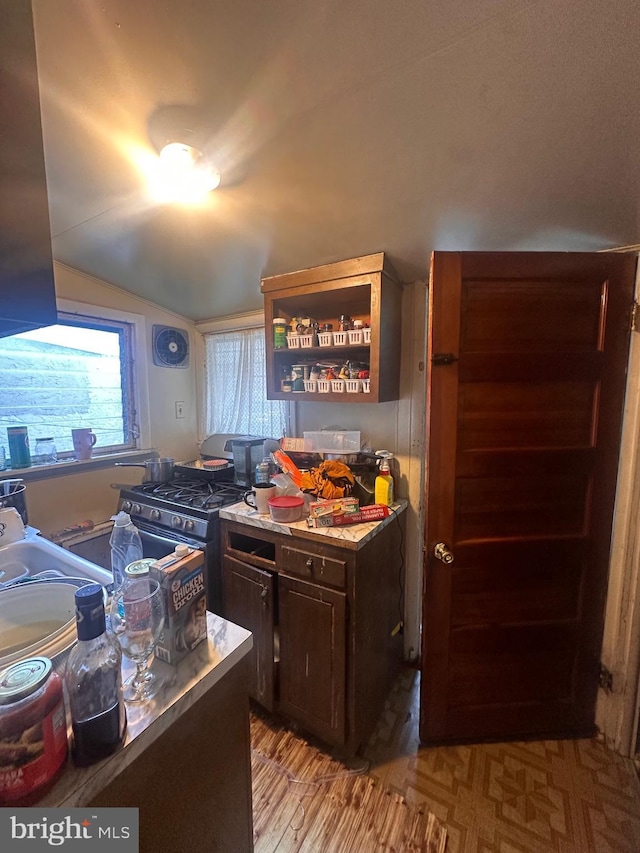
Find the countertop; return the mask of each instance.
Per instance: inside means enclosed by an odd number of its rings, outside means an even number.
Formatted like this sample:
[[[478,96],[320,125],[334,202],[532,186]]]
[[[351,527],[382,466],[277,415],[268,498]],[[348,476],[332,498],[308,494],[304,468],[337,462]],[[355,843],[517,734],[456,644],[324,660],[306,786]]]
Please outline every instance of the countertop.
[[[111,756],[89,767],[77,768],[69,757],[66,769],[51,791],[38,802],[38,807],[80,807],[87,804],[140,755],[186,711],[249,653],[254,642],[250,632],[208,611],[207,616],[208,638],[174,668],[156,659],[153,664],[153,671],[163,678],[163,683],[156,696],[146,703],[126,706],[128,724],[125,744]],[[135,666],[124,658],[123,673],[125,678]]]
[[[408,501],[404,500],[398,500],[389,508],[393,511],[388,517],[379,521],[365,522],[337,527],[319,528],[310,528],[307,524],[306,518],[290,524],[283,524],[272,521],[270,516],[261,515],[254,509],[241,502],[222,508],[219,512],[220,518],[246,524],[274,532],[313,540],[319,538],[330,544],[338,545],[353,550],[357,550],[361,548],[386,526],[394,521],[395,517],[406,509]]]

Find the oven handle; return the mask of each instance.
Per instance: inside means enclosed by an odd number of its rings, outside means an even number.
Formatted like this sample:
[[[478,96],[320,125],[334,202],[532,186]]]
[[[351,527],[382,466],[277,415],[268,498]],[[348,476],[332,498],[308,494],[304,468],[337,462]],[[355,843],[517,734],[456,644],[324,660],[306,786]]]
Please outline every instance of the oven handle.
[[[144,546],[144,538],[161,545],[166,546],[173,550],[176,544],[183,543],[187,544],[195,548],[200,549],[204,548],[204,543],[194,539],[186,537],[184,535],[177,533],[170,535],[162,535],[150,531],[138,523],[138,529]]]

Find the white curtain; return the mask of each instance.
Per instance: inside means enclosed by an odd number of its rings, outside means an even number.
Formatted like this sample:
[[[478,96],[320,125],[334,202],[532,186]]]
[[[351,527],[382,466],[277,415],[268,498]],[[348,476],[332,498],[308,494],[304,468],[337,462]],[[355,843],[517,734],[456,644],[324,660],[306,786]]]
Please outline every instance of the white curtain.
[[[287,403],[283,401],[269,401],[266,397],[266,361],[264,331],[264,327],[251,329],[209,334],[205,335],[206,415],[205,434],[230,433],[264,436],[279,439],[284,433],[287,414]]]

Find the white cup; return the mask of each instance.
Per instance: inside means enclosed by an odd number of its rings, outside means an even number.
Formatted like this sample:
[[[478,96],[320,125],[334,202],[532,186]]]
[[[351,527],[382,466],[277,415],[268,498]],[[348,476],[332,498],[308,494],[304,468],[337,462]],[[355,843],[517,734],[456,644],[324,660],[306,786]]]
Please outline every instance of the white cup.
[[[260,514],[265,515],[269,515],[269,507],[268,502],[271,497],[275,496],[277,489],[276,485],[271,483],[256,483],[252,489],[245,492],[243,499],[245,503]],[[251,496],[255,501],[255,503],[251,501]]]
[[[97,438],[90,428],[71,429],[75,454],[75,458],[79,460],[86,460],[92,457],[93,448],[96,443]]]
[[[24,539],[25,535],[25,527],[21,517],[16,508],[12,507],[0,508],[0,547]]]

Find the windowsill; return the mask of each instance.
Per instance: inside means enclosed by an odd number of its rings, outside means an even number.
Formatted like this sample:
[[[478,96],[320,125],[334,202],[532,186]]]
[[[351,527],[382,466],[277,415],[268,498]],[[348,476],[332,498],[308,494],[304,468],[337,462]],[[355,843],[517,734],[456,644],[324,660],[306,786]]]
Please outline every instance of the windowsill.
[[[113,467],[115,462],[141,462],[151,459],[159,458],[158,452],[154,450],[136,450],[132,451],[115,452],[97,455],[88,460],[78,460],[72,459],[59,461],[53,464],[45,465],[33,465],[27,468],[15,469],[9,468],[0,472],[0,480],[17,478],[27,481],[35,481],[88,472],[101,469]]]

